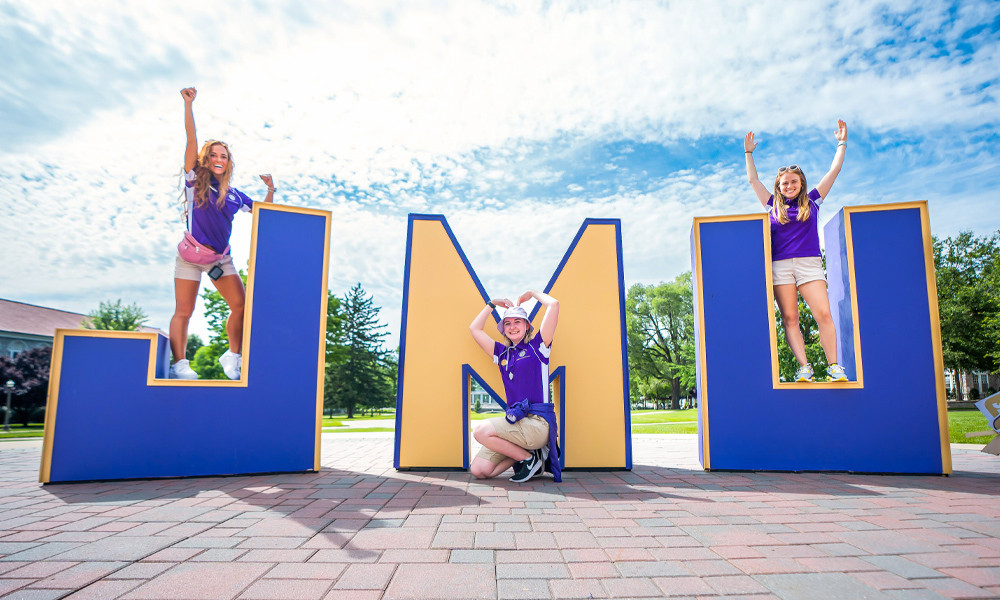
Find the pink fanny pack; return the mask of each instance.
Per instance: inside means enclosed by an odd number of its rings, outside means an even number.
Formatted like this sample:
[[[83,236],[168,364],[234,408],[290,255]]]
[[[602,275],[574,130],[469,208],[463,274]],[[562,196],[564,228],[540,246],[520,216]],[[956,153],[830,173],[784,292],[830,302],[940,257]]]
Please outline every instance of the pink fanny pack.
[[[229,244],[221,254],[217,253],[210,248],[198,242],[189,231],[185,231],[183,238],[177,247],[181,258],[188,262],[198,264],[209,264],[215,262],[221,261],[230,249]]]

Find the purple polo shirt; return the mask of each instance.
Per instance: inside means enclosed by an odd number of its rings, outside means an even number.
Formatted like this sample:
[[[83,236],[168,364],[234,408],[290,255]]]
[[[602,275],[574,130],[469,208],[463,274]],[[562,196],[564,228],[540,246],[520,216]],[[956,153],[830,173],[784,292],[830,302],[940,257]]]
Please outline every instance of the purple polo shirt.
[[[192,170],[186,173],[185,189],[187,205],[188,229],[198,242],[209,246],[221,253],[228,247],[232,229],[232,220],[237,211],[250,211],[254,201],[233,186],[228,189],[226,200],[221,210],[217,205],[218,195],[218,181],[212,176],[208,201],[204,206],[198,207],[194,201],[196,172]]]
[[[814,188],[808,194],[810,201],[810,213],[807,219],[803,221],[798,221],[798,206],[796,200],[786,201],[789,222],[781,225],[777,220],[773,210],[774,195],[770,197],[767,204],[770,216],[772,251],[772,261],[805,257],[821,257],[821,253],[818,232],[818,216],[819,206],[823,201],[818,191]]]
[[[494,347],[494,362],[498,365],[503,381],[507,403],[515,403],[527,398],[533,403],[549,403],[549,391],[548,370],[550,347],[545,347],[540,334],[536,334],[528,343],[522,342],[512,348],[496,341]]]

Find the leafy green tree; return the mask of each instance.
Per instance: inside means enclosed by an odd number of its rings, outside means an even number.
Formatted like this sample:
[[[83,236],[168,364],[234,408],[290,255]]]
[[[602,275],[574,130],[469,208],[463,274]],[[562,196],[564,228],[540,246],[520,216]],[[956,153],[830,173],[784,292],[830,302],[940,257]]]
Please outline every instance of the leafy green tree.
[[[120,298],[114,302],[108,301],[101,301],[98,309],[91,311],[82,323],[83,327],[88,329],[101,330],[136,331],[148,321],[148,317],[136,303],[125,305]]]
[[[806,360],[813,366],[815,373],[824,373],[827,363],[825,353],[820,343],[817,323],[804,300],[799,295],[798,302],[799,326],[805,345]],[[793,381],[799,365],[785,339],[785,331],[780,312],[775,304],[774,312],[775,316],[779,367],[779,376],[784,381]]]
[[[935,239],[933,248],[938,296],[944,365],[957,371],[978,370],[1000,371],[1000,232],[979,238],[966,231],[953,238]],[[958,400],[962,400],[963,391],[960,387]]]
[[[187,341],[185,356],[189,361],[193,359],[198,349],[200,349],[204,344],[200,337],[196,334],[189,334]]]
[[[346,294],[341,303],[341,329],[338,337],[343,349],[344,361],[329,368],[327,380],[331,403],[347,412],[347,418],[353,418],[356,409],[389,406],[394,399],[393,378],[387,376],[391,359],[383,347],[383,340],[387,335],[386,326],[379,322],[379,309],[358,283]]]
[[[682,394],[695,385],[693,299],[690,271],[680,275],[672,282],[649,285],[635,284],[629,289],[626,300],[626,324],[628,338],[630,389],[661,406],[669,396],[672,409],[679,409]]]

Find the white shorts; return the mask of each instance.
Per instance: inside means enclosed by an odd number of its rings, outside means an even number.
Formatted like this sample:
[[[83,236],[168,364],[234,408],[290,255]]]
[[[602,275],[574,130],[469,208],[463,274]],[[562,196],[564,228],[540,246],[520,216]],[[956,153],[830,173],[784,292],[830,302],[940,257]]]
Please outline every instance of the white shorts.
[[[217,264],[223,269],[223,276],[234,275],[238,275],[233,263],[232,255],[225,255],[221,261],[202,265],[186,261],[177,254],[175,262],[174,278],[196,281],[200,281],[202,273],[206,273],[210,270]]]
[[[799,257],[780,260],[772,262],[773,285],[793,284],[797,287],[808,282],[818,280],[825,280],[821,257]]]

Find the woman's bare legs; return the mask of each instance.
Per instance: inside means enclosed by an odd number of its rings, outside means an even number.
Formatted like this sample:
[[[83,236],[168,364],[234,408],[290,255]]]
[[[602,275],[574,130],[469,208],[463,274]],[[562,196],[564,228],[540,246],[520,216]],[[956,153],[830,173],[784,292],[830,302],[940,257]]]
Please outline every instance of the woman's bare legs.
[[[185,359],[189,321],[194,311],[198,290],[200,286],[200,281],[175,278],[175,312],[170,322],[169,333],[170,345],[173,356],[173,362]]]
[[[837,364],[837,338],[830,308],[826,282],[822,280],[814,280],[803,284],[798,287],[798,291],[802,296],[809,308],[817,324],[821,345],[824,351],[828,364]]]
[[[241,354],[244,320],[245,290],[242,280],[238,275],[227,275],[220,278],[213,283],[230,308],[230,314],[227,319],[226,326],[230,351],[236,354]]]
[[[789,347],[800,366],[807,365],[807,360],[804,347],[804,340],[799,326],[798,303],[798,292],[794,284],[781,284],[773,286],[775,298],[778,304],[785,332],[785,337]]]

